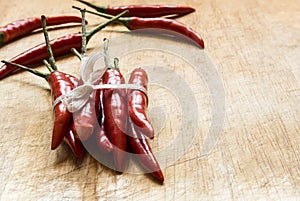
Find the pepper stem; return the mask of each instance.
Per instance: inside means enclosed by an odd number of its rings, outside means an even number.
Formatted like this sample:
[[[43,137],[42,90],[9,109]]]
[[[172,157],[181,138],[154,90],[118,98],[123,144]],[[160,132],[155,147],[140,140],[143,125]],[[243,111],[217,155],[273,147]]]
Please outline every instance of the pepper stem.
[[[36,75],[45,79],[48,79],[46,78],[50,75],[49,74],[43,73],[39,71],[32,69],[22,65],[7,61],[3,60],[1,62],[7,65],[11,65],[18,68],[28,71],[31,73]]]
[[[104,61],[106,66],[109,67],[110,60],[109,62],[108,46],[109,40],[106,38],[103,39],[104,43],[104,56],[105,54]]]
[[[51,66],[48,61],[44,59],[43,62],[49,71],[49,72],[53,72],[54,71],[51,67]]]
[[[120,69],[119,66],[119,59],[118,58],[114,58],[114,65],[115,69],[119,70]]]
[[[76,48],[71,48],[71,52],[79,58],[80,61],[82,59],[81,55],[77,50]]]
[[[101,12],[95,12],[88,10],[86,10],[86,12],[92,14],[96,15],[109,19],[113,19],[114,17],[118,17],[113,15],[112,15]],[[130,18],[126,17],[121,17],[116,20],[121,23],[128,28],[128,24],[130,20]],[[80,9],[79,7],[73,6],[71,7],[75,9]],[[125,12],[124,16],[126,14]]]
[[[89,2],[82,0],[77,0],[77,1],[82,3],[100,12],[106,12],[106,10],[107,8],[102,6],[98,6]]]
[[[87,31],[86,37],[87,42],[89,41],[91,37],[99,31],[104,28],[108,25],[114,22],[124,15],[128,13],[130,11],[126,10],[124,11],[119,14],[115,16],[107,17],[110,19],[107,21],[102,23],[93,29],[88,32]],[[74,6],[71,7],[78,10],[81,10],[81,8]],[[88,12],[87,9],[86,12]]]
[[[87,10],[83,9],[80,9],[81,14],[82,18],[82,57],[85,57],[86,56],[87,48],[87,36],[86,31],[85,16],[85,11]]]
[[[47,48],[47,50],[49,58],[49,62],[51,66],[51,67],[53,70],[57,70],[58,69],[56,65],[52,50],[50,43],[49,37],[47,29],[46,21],[46,17],[43,15],[42,14],[41,18],[43,30],[44,35]]]

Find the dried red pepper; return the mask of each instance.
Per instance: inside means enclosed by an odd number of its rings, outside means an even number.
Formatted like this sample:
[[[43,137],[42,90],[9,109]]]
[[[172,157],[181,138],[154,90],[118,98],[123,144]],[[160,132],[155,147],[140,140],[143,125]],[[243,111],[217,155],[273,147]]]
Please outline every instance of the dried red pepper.
[[[118,19],[119,23],[120,22],[126,27],[130,30],[144,29],[147,28],[158,28],[173,31],[183,35],[191,39],[198,44],[202,48],[204,48],[204,42],[201,36],[190,27],[178,21],[173,19],[159,18],[150,18],[130,17],[123,17]],[[114,16],[112,15],[111,15],[103,13],[90,11],[85,11],[87,12],[110,19]],[[73,5],[73,8],[77,9],[81,9],[79,8]]]
[[[0,27],[0,46],[6,44],[11,41],[15,39],[30,33],[35,30],[41,28],[41,21],[40,17],[33,17],[31,18],[21,19],[8,24],[4,26]],[[51,17],[47,17],[46,21],[48,26],[58,25],[68,23],[76,23],[81,22],[81,18],[76,16],[49,16]]]
[[[147,96],[145,93],[139,90],[130,89],[129,91],[128,89],[128,113],[131,120],[136,127],[137,129],[141,130],[141,132],[150,138],[154,138],[154,131],[152,126],[148,118],[146,113],[148,101]],[[128,83],[137,85],[142,86],[147,90],[148,78],[147,73],[141,68],[135,68],[131,73]]]
[[[69,34],[59,38],[50,41],[51,46],[53,50],[54,57],[65,55],[71,53],[71,48],[75,48],[80,50],[82,46],[82,37],[81,33],[75,33],[73,34]],[[44,42],[40,44],[27,50],[11,59],[10,62],[19,64],[24,65],[34,65],[40,63],[48,57],[46,45]],[[93,29],[87,33],[87,41],[89,41],[92,36],[109,24],[113,22],[117,19],[123,15],[127,13],[127,10],[117,15],[113,20],[113,18],[101,24]],[[8,76],[18,70],[18,68],[11,65],[4,64],[0,69],[0,80]]]
[[[135,5],[113,6],[106,6],[108,7],[98,6],[83,0],[76,0],[100,12],[112,15],[116,15],[121,12],[125,10],[126,10],[130,11],[124,16],[129,17],[158,17],[170,15],[180,15],[180,16],[188,14],[195,11],[195,9],[187,6],[183,6],[163,5]]]

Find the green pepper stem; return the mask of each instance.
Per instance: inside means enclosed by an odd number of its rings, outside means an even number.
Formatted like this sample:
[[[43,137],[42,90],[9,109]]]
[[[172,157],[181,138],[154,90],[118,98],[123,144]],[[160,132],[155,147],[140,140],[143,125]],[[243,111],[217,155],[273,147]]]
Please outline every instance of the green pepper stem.
[[[49,71],[49,72],[53,72],[54,71],[51,67],[51,66],[48,61],[44,59],[43,62]]]
[[[76,56],[77,56],[80,61],[82,58],[81,54],[78,52],[76,48],[71,48],[71,52]]]
[[[118,58],[114,58],[114,67],[119,71],[120,70],[119,65],[119,59]]]
[[[82,57],[85,57],[86,56],[87,48],[87,35],[86,31],[85,16],[85,9],[80,9],[81,14],[82,18]]]
[[[11,65],[18,68],[28,71],[31,73],[36,75],[45,79],[48,79],[46,78],[50,75],[49,74],[43,73],[39,71],[32,69],[22,65],[7,61],[3,60],[1,62],[7,65]]]
[[[104,61],[106,66],[109,67],[109,59],[108,50],[108,46],[109,40],[106,38],[103,39],[104,43],[104,56],[105,54]]]
[[[43,15],[42,14],[41,18],[43,30],[44,35],[47,48],[47,50],[49,58],[49,62],[51,66],[51,67],[53,70],[57,70],[59,68],[57,68],[55,60],[53,54],[52,49],[50,43],[49,37],[47,29],[46,21],[46,17]]]
[[[108,8],[101,6],[99,6],[83,0],[77,0],[77,1],[82,3],[100,12],[106,12],[106,9]]]
[[[89,41],[91,37],[99,31],[104,28],[108,25],[114,22],[124,15],[128,13],[130,11],[126,10],[124,11],[119,14],[115,16],[109,15],[112,17],[107,17],[110,19],[107,21],[102,23],[93,29],[88,32],[87,32],[86,36],[87,38],[87,42]],[[81,8],[74,6],[71,7],[78,10],[81,10]],[[93,11],[89,11],[89,13],[90,12],[91,12]],[[85,11],[88,12],[88,11],[88,10]]]
[[[116,18],[116,16],[108,14],[101,12],[95,12],[88,10],[86,10],[86,12],[92,14],[97,15],[103,17],[107,19],[113,19],[115,16]],[[131,19],[127,17],[121,17],[116,20],[121,23],[128,28],[128,24]],[[72,8],[80,10],[79,9],[81,8],[74,6],[72,6]]]

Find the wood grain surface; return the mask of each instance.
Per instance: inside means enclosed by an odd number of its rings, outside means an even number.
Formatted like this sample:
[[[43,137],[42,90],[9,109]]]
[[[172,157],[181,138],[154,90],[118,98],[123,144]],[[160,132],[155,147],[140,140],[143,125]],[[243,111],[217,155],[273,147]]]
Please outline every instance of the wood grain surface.
[[[166,4],[189,5],[196,8],[196,12],[178,19],[190,26],[203,36],[206,46],[205,51],[199,50],[202,54],[208,55],[213,63],[224,88],[225,108],[225,118],[218,142],[212,151],[207,156],[199,157],[200,152],[212,121],[211,113],[213,109],[209,98],[211,93],[200,78],[190,68],[183,68],[185,61],[156,53],[152,55],[146,51],[137,53],[132,61],[130,55],[120,60],[121,70],[126,73],[136,65],[145,65],[155,61],[155,65],[163,65],[167,66],[187,81],[196,98],[197,103],[202,112],[199,116],[199,133],[183,156],[162,169],[165,176],[165,185],[159,185],[144,174],[126,173],[119,175],[103,165],[87,153],[82,161],[75,158],[64,143],[55,151],[50,150],[52,122],[51,101],[48,85],[44,80],[25,72],[19,73],[0,81],[0,120],[1,124],[0,129],[0,200],[182,200],[300,200],[300,194],[300,70],[300,3],[296,0],[283,1],[279,0],[267,1],[250,0],[240,1],[236,0],[222,1],[218,0],[206,1],[154,0],[152,4]],[[151,143],[154,151],[163,150],[175,136],[180,120],[180,105],[172,92],[153,84],[149,89],[149,93],[152,117],[160,117],[164,120],[153,118],[153,123],[162,130]],[[71,8],[72,5],[82,6],[79,2],[68,0],[40,0],[2,1],[0,8],[0,26],[25,17],[45,15],[72,14],[80,15],[78,11]],[[44,41],[42,33],[38,32],[0,48],[0,59],[9,59],[32,46]],[[109,38],[112,42],[127,31],[124,27],[117,25],[108,27],[95,36],[88,45],[90,52],[98,47],[104,37]],[[75,56],[70,55],[56,60],[62,71],[79,75],[79,62]],[[50,30],[50,37],[55,38],[65,34],[80,31],[80,26]],[[93,1],[100,5],[139,4],[150,3],[147,1],[128,0],[122,2],[97,0]],[[87,14],[89,30],[104,19]],[[136,42],[143,43],[143,37],[138,41],[128,41],[127,45]],[[130,168],[136,167],[136,163],[130,161]],[[41,64],[37,69],[47,71]],[[166,125],[158,125],[163,121]],[[170,152],[171,156],[177,152]]]

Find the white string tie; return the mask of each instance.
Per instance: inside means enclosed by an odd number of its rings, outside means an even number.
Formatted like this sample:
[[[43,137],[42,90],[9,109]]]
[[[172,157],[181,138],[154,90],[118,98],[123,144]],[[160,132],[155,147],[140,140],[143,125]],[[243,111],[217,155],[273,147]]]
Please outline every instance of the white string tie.
[[[100,89],[132,89],[139,90],[146,94],[148,94],[146,90],[143,86],[132,84],[98,84],[100,85],[94,84],[99,82],[106,70],[107,70],[108,66],[100,67],[100,69],[94,70],[95,63],[101,58],[107,59],[109,57],[105,54],[100,52],[96,52],[87,57],[83,57],[81,61],[81,68],[80,72],[83,83],[82,85],[78,86],[72,90],[65,94],[57,98],[53,103],[53,109],[58,103],[62,102],[66,106],[68,111],[72,113],[76,112],[84,106],[89,100],[91,94],[93,90]]]

